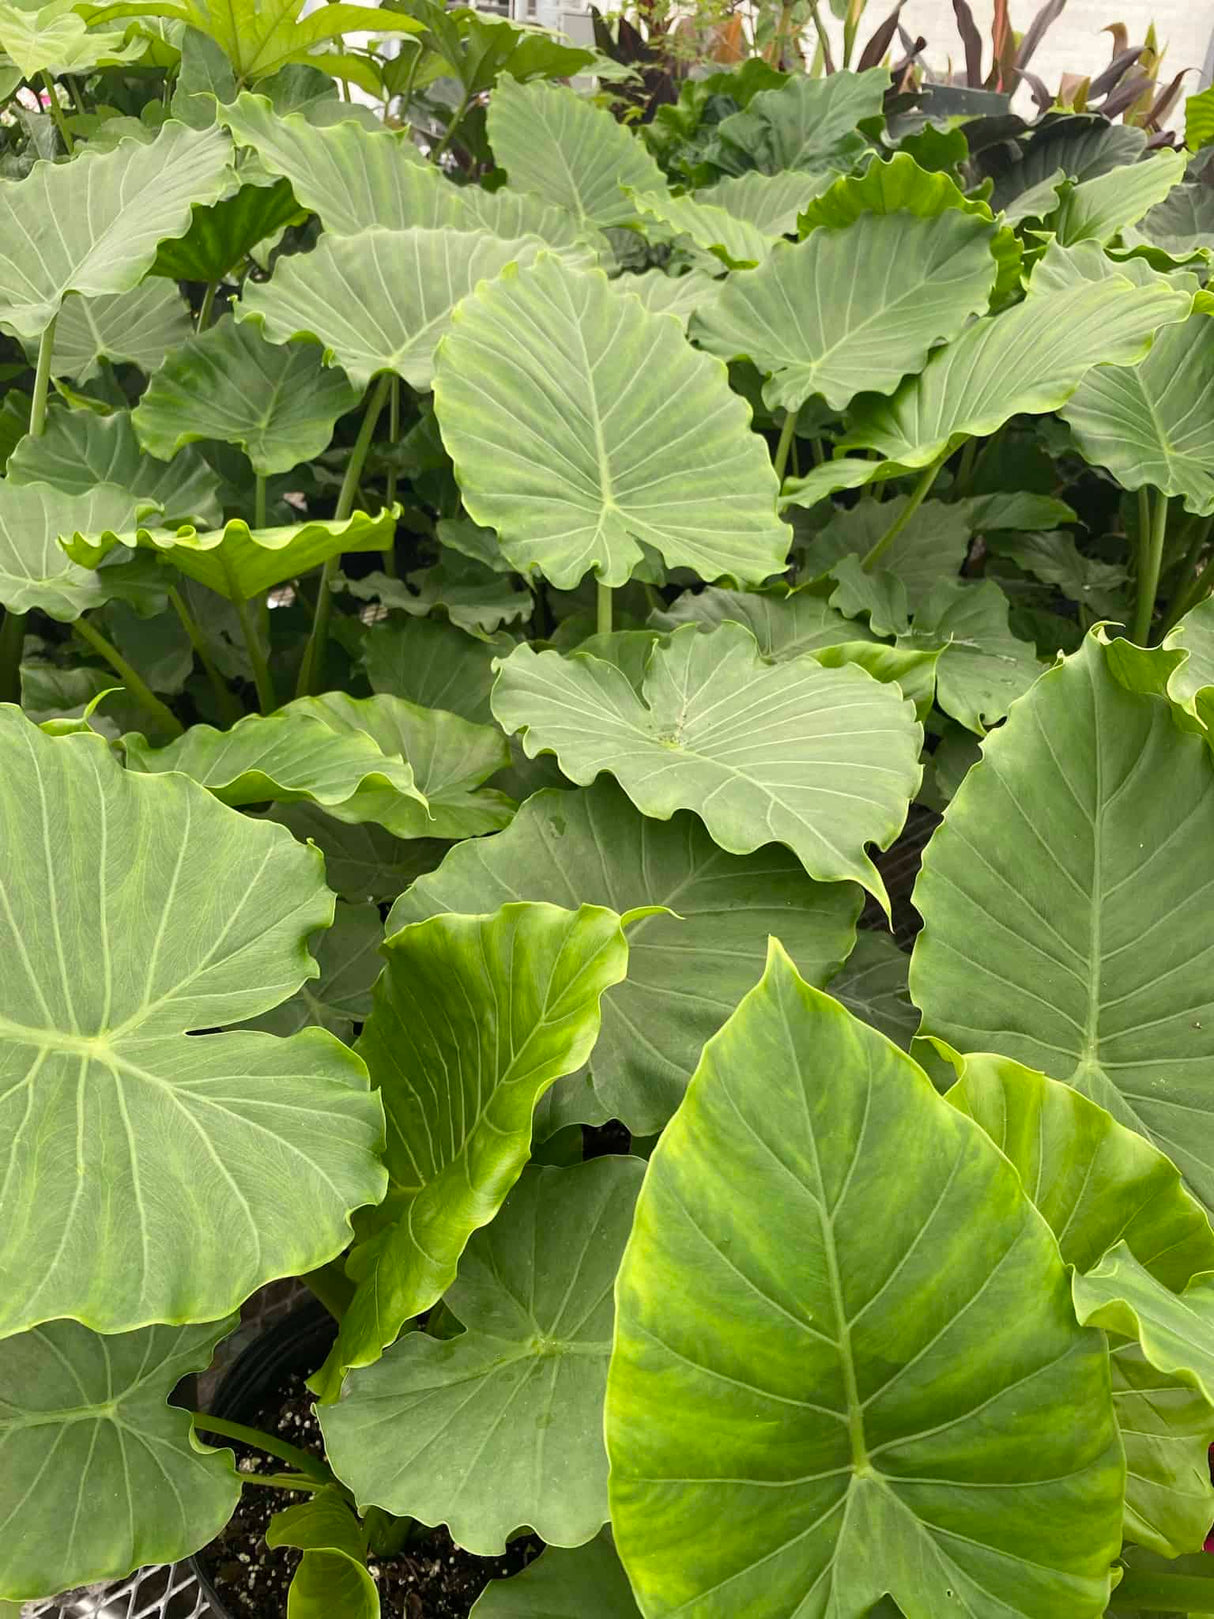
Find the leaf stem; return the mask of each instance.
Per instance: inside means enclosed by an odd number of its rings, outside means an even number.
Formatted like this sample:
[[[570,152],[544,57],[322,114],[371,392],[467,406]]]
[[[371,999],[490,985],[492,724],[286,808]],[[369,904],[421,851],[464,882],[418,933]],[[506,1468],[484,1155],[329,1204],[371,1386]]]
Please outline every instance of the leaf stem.
[[[211,320],[219,283],[212,281],[206,286],[197,319],[196,330],[200,334],[207,329]]]
[[[304,1275],[300,1278],[318,1300],[339,1323],[342,1319],[354,1295],[354,1285],[347,1276],[339,1260],[335,1260]]]
[[[264,475],[255,474],[254,517],[254,527],[259,530],[267,527],[267,500],[266,479]]]
[[[613,624],[613,588],[596,580],[596,632],[601,635],[611,633]]]
[[[388,445],[394,445],[398,442],[400,427],[400,379],[393,373],[389,395]],[[392,539],[383,552],[384,569],[389,577],[397,577],[395,531]],[[395,503],[397,490],[397,474],[394,465],[390,465],[387,473],[386,484],[386,504],[389,508]]]
[[[878,560],[888,551],[923,501],[933,484],[945,457],[942,455],[926,467],[920,477],[905,506],[861,561],[865,572],[871,571]]]
[[[1192,572],[1202,551],[1209,540],[1214,523],[1214,515],[1195,521],[1193,538],[1180,572],[1180,578],[1161,627],[1161,637],[1166,635],[1189,610],[1207,594],[1214,572],[1214,552],[1195,578]]]
[[[1161,491],[1156,490],[1153,516],[1143,550],[1138,582],[1133,638],[1136,645],[1148,646],[1162,560],[1168,517],[1168,497]]]
[[[377,379],[369,394],[363,419],[345,472],[334,515],[334,522],[344,522],[351,514],[360,478],[375,428],[389,391],[392,376],[385,374]],[[300,667],[296,690],[296,697],[310,695],[324,648],[331,607],[331,582],[340,558],[335,556],[326,561],[321,571],[317,601],[312,628]]]
[[[329,1487],[328,1483],[298,1474],[261,1474],[240,1472],[241,1485],[249,1485],[274,1488],[283,1490],[313,1493]]]
[[[287,1463],[318,1483],[327,1484],[334,1482],[334,1476],[324,1461],[275,1435],[202,1412],[191,1414],[195,1431],[238,1441]]]
[[[21,704],[21,661],[24,644],[26,615],[6,609],[0,627],[0,702]]]
[[[279,706],[271,673],[250,610],[250,602],[243,596],[230,565],[224,561],[230,597],[235,608],[253,675],[261,714],[270,714]]]
[[[401,110],[400,115],[403,122],[409,122],[409,108],[411,103],[416,75],[423,52],[423,46],[418,42],[407,71],[404,88],[401,93]]]
[[[201,629],[191,614],[180,592],[174,585],[168,589],[168,597],[210,682],[224,720],[230,724],[242,717],[242,712],[233,694],[210,656]]]
[[[120,677],[132,697],[154,717],[161,728],[174,737],[182,735],[184,728],[172,711],[155,695],[135,669],[94,625],[82,617],[74,622],[72,626],[74,632],[105,659]]]
[[[778,482],[782,484],[790,452],[795,435],[797,419],[800,409],[786,412],[777,446],[773,464]]]
[[[449,145],[455,132],[466,113],[473,98],[473,93],[469,88],[464,94],[454,114],[450,120],[443,135],[431,155],[433,161],[437,162]]]
[[[28,432],[33,437],[41,436],[45,428],[51,364],[57,316],[52,318],[40,337],[37,357],[34,387],[31,404]]]
[[[46,89],[52,115],[68,156],[74,155],[75,145],[58,98],[56,83],[48,70],[43,69],[40,76]]]

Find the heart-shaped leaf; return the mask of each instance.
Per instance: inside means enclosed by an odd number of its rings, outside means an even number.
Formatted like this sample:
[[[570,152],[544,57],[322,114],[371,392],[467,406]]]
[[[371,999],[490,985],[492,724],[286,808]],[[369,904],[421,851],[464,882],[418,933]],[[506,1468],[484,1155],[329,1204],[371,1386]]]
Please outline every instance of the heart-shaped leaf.
[[[219,440],[243,448],[256,474],[265,477],[287,472],[301,462],[312,460],[328,447],[336,420],[358,404],[359,396],[339,370],[326,367],[314,346],[268,343],[254,327],[225,319],[175,350],[151,379],[131,418],[144,449],[166,461],[185,445],[201,440]]]
[[[5,1457],[0,1479],[0,1594],[17,1599],[51,1595],[67,1586],[117,1579],[146,1564],[177,1561],[197,1549],[224,1528],[240,1495],[240,1483],[229,1452],[210,1452],[193,1437],[189,1414],[167,1403],[180,1378],[209,1366],[214,1346],[236,1323],[230,1319],[189,1327],[158,1326],[102,1338],[73,1321],[61,1320],[0,1341],[0,1447]]]
[[[582,259],[592,256],[576,219],[565,211],[507,186],[491,193],[475,186],[459,186],[446,179],[437,165],[427,163],[407,135],[382,127],[371,130],[346,122],[319,128],[301,115],[279,116],[266,98],[244,92],[223,114],[237,142],[254,147],[265,167],[289,180],[299,203],[319,215],[326,232],[345,237],[376,227],[396,231],[414,228],[485,231],[512,240],[533,234],[556,251]]]
[[[665,822],[641,815],[615,783],[602,779],[579,792],[545,790],[528,799],[508,829],[495,838],[464,842],[398,900],[389,918],[389,930],[448,911],[479,915],[517,897],[572,907],[587,901],[622,911],[661,908],[630,926],[630,976],[603,997],[601,1032],[589,1061],[594,1093],[608,1117],[620,1118],[638,1136],[659,1132],[680,1100],[703,1045],[761,972],[768,935],[779,928],[806,978],[824,984],[850,951],[859,904],[859,891],[847,885],[821,885],[808,878],[793,855],[774,844],[741,858],[718,849],[696,818],[681,811]]]
[[[1214,385],[1214,317],[1204,311],[1177,325],[1164,328],[1141,363],[1132,367],[1098,367],[1089,373],[1059,412],[1071,427],[1076,447],[1088,461],[1107,468],[1126,489],[1154,488],[1169,496],[1182,496],[1186,510],[1204,515],[1214,511],[1214,426],[1205,412],[1193,407]]]
[[[0,188],[0,319],[18,337],[36,340],[55,317],[65,297],[73,292],[89,297],[130,292],[152,264],[160,241],[186,233],[193,204],[217,201],[228,185],[231,144],[224,131],[195,131],[180,123],[168,122],[153,141],[124,140],[107,153],[84,152],[68,164],[38,163],[26,179]]]
[[[907,985],[909,957],[890,935],[864,930],[857,934],[856,945],[843,966],[828,982],[829,993],[857,1017],[870,1024],[899,1046],[909,1049],[919,1026],[919,1014],[910,999]]]
[[[457,1544],[480,1555],[499,1555],[520,1524],[530,1525],[548,1545],[575,1546],[592,1538],[607,1520],[607,1458],[602,1436],[602,1414],[614,1314],[613,1287],[645,1165],[636,1157],[603,1157],[567,1168],[530,1166],[510,1193],[492,1224],[472,1236],[444,1302],[466,1330],[441,1341],[421,1332],[410,1332],[375,1365],[351,1374],[342,1401],[320,1409],[326,1449],[334,1469],[363,1507],[373,1504],[426,1523],[447,1523]]]
[[[945,1590],[957,1611],[1048,1619],[1095,1619],[1108,1604],[1110,1563],[1119,1548],[1125,1466],[1113,1413],[1104,1338],[1077,1325],[1055,1240],[1010,1167],[983,1133],[948,1105],[912,1060],[803,981],[774,941],[766,974],[707,1048],[685,1099],[652,1159],[617,1285],[617,1324],[606,1410],[612,1520],[621,1557],[646,1615],[819,1614],[861,1619],[887,1594],[913,1619],[939,1614]],[[969,1459],[978,1445],[988,1459],[976,1478]],[[897,1218],[889,1218],[888,1188],[898,1186]]]
[[[831,646],[866,639],[865,628],[832,609],[824,598],[802,590],[749,592],[710,587],[701,591],[685,591],[666,609],[652,615],[651,623],[664,630],[673,630],[689,622],[709,627],[730,621],[745,625],[753,633],[761,655],[774,661],[782,661]]]
[[[170,351],[191,336],[192,328],[187,307],[176,287],[160,279],[142,281],[130,291],[106,296],[85,298],[73,293],[64,298],[56,322],[51,368],[53,375],[86,381],[96,374],[101,360],[130,361],[150,375]]]
[[[138,732],[122,738],[128,769],[146,773],[181,772],[208,789],[222,802],[235,807],[256,803],[307,800],[330,810],[350,809],[349,801],[363,790],[383,795],[387,802],[405,796],[425,809],[425,798],[414,783],[413,772],[403,759],[386,755],[366,733],[351,731],[335,737],[329,727],[295,704],[270,716],[250,715],[223,732],[208,725],[196,725],[165,747],[151,747]],[[351,819],[374,818],[350,815]]]
[[[373,516],[357,511],[346,521],[312,520],[298,525],[251,530],[243,520],[231,519],[222,529],[200,532],[188,524],[175,530],[138,528],[118,531],[101,523],[63,527],[61,543],[69,556],[84,566],[96,568],[116,545],[142,548],[168,558],[182,573],[232,601],[249,600],[281,582],[299,576],[333,556],[355,551],[381,551],[391,542],[400,510],[396,506]]]
[[[864,119],[879,118],[889,79],[885,68],[856,73],[842,71],[818,79],[796,73],[778,88],[763,90],[751,98],[746,108],[723,119],[718,126],[720,141],[737,153],[737,172],[754,167],[771,176],[786,170],[813,171],[846,171],[865,148],[867,142],[857,126]]]
[[[871,841],[884,848],[897,835],[919,781],[919,726],[897,688],[881,684],[853,665],[828,670],[809,656],[774,665],[762,660],[750,631],[727,621],[707,635],[687,624],[651,654],[640,695],[614,665],[581,653],[568,658],[520,645],[502,664],[493,695],[493,712],[506,731],[520,731],[527,755],[554,751],[564,775],[584,786],[608,769],[643,814],[666,820],[680,808],[700,815],[715,843],[732,854],[748,854],[774,840],[790,847],[810,875],[826,881],[857,880],[885,904],[885,888],[864,847]]]
[[[545,256],[528,269],[507,271],[463,300],[440,350],[434,384],[437,416],[470,516],[498,532],[505,556],[525,575],[537,570],[560,588],[571,588],[591,569],[608,586],[626,583],[649,545],[671,566],[688,566],[709,581],[724,574],[757,583],[783,568],[790,533],[774,514],[775,479],[765,444],[749,430],[749,407],[728,386],[723,365],[689,347],[676,322],[616,293],[601,272],[580,272]]]
[[[448,710],[478,723],[491,723],[490,694],[494,680],[494,661],[510,648],[467,634],[456,627],[429,619],[387,620],[371,627],[364,644],[363,660],[372,690],[401,697],[425,708]]]
[[[204,523],[222,523],[219,477],[197,451],[186,450],[161,461],[141,451],[129,412],[117,411],[106,417],[87,410],[49,412],[42,436],[23,438],[9,458],[5,473],[14,484],[45,483],[71,496],[86,497],[97,484],[111,484],[141,502],[154,502],[173,518]]]
[[[768,407],[798,410],[812,394],[820,394],[837,411],[863,390],[890,393],[904,376],[922,368],[931,349],[941,340],[957,337],[972,315],[985,311],[997,268],[990,249],[995,227],[978,216],[952,210],[926,219],[903,213],[866,215],[843,231],[816,229],[802,244],[779,244],[756,270],[731,275],[714,301],[699,309],[692,332],[708,350],[727,359],[748,358],[768,378],[762,394]]]
[[[925,853],[914,902],[925,922],[911,961],[911,994],[924,1013],[924,1028],[962,1051],[997,1051],[1064,1081],[1161,1146],[1208,1205],[1214,1202],[1214,1115],[1201,1075],[1214,1041],[1214,1002],[1206,969],[1205,901],[1214,849],[1214,763],[1202,738],[1178,730],[1164,702],[1125,689],[1112,674],[1108,650],[1090,635],[1079,652],[1044,674],[984,744],[982,761],[969,771]]]
[[[786,171],[771,175],[751,171],[737,177],[730,177],[697,192],[697,199],[703,204],[724,209],[736,218],[750,224],[769,237],[777,237],[795,233],[799,214],[833,177],[820,173]]]
[[[387,759],[406,761],[418,788],[415,802],[404,800],[399,793],[367,782],[344,804],[326,806],[329,813],[342,820],[375,820],[399,837],[464,838],[495,831],[508,824],[516,808],[511,798],[482,784],[510,762],[509,746],[497,728],[470,722],[457,714],[424,707],[385,693],[359,700],[336,690],[319,697],[299,699],[287,711],[312,716],[338,737],[369,737]]]
[[[498,166],[506,170],[511,186],[533,194],[571,215],[583,229],[622,225],[634,217],[635,209],[622,188],[630,187],[639,193],[667,191],[663,175],[644,145],[603,109],[568,88],[538,81],[522,84],[505,75],[492,93],[487,118],[488,136]]]
[[[896,463],[909,467],[925,466],[964,437],[992,433],[1015,413],[1041,413],[1062,406],[1094,365],[1133,365],[1142,359],[1158,329],[1187,318],[1192,297],[1160,280],[1140,286],[1118,275],[1036,291],[1040,267],[1024,302],[1003,313],[975,321],[959,337],[935,352],[920,375],[907,379],[889,399],[873,396],[857,401],[852,413],[853,426],[841,443],[878,449]]]
[[[1183,152],[1165,149],[1136,163],[1120,166],[1099,176],[1084,180],[1064,196],[1054,225],[1058,241],[1067,247],[1084,240],[1107,242],[1124,228],[1135,224],[1155,205],[1160,203],[1184,176],[1187,159]]]
[[[61,535],[81,528],[127,527],[136,517],[137,501],[128,491],[105,483],[90,485],[87,494],[69,495],[45,483],[21,484],[8,478],[0,480],[0,603],[17,614],[36,608],[59,620],[67,623],[121,591],[122,570],[114,567],[97,572],[67,559],[59,542]]]
[[[323,345],[326,363],[336,360],[360,389],[381,372],[396,373],[420,391],[433,385],[435,348],[450,326],[453,307],[482,281],[494,279],[508,264],[529,263],[542,246],[538,239],[507,240],[483,231],[415,228],[401,231],[371,230],[349,237],[324,237],[314,252],[280,259],[269,282],[247,286],[238,311],[240,319],[258,321],[272,344],[303,336]]]
[[[936,700],[942,710],[979,735],[1006,715],[1012,703],[1030,688],[1043,669],[1031,644],[1013,635],[1008,626],[1009,602],[994,580],[971,582],[952,579],[938,582],[916,614],[911,632],[898,638],[902,649],[938,652],[935,664]]]
[[[124,30],[89,29],[84,19],[73,11],[74,0],[52,0],[32,9],[10,3],[0,4],[0,49],[29,81],[46,71],[54,77],[64,73],[85,74],[100,66],[110,66],[138,59],[147,48],[147,39],[137,37],[126,43]]]
[[[308,1271],[332,1257],[348,1243],[350,1211],[383,1195],[382,1116],[361,1064],[332,1036],[313,1029],[286,1041],[244,1032],[190,1035],[267,1011],[316,972],[305,941],[333,916],[319,856],[278,828],[241,817],[180,774],[146,778],[123,770],[103,739],[90,733],[48,738],[11,707],[0,708],[0,805],[9,833],[4,842],[3,1067],[6,1078],[0,1132],[7,1140],[71,1141],[70,1152],[16,1154],[0,1195],[0,1335],[67,1315],[108,1334],[158,1321],[214,1321],[271,1278]],[[94,853],[85,874],[65,857],[67,828],[87,824]],[[196,1197],[201,1164],[209,1164],[205,1220]]]
[[[1153,1366],[1136,1342],[1114,1340],[1110,1347],[1110,1367],[1115,1408],[1128,1464],[1123,1528],[1127,1540],[1171,1558],[1202,1549],[1214,1517],[1214,1494],[1209,1475],[1209,1448],[1214,1439],[1214,1408],[1200,1392]]]
[[[773,246],[773,239],[747,221],[739,219],[725,209],[707,204],[692,196],[672,196],[667,190],[639,192],[629,188],[626,194],[644,221],[655,220],[660,228],[656,233],[646,223],[646,229],[660,238],[666,231],[677,237],[685,236],[697,247],[714,254],[731,267],[754,266],[766,259]]]
[[[409,1318],[436,1303],[455,1279],[459,1258],[473,1232],[491,1221],[527,1161],[535,1102],[554,1081],[584,1063],[598,1034],[600,997],[626,972],[628,948],[616,913],[585,904],[575,912],[537,904],[509,904],[492,915],[436,917],[404,928],[385,941],[385,963],[357,1049],[369,1065],[389,1118],[389,1196],[383,1208],[366,1229],[376,1233],[356,1247],[347,1265],[358,1286],[342,1321],[338,1342],[314,1384],[328,1399],[337,1396],[345,1368],[373,1364]]]

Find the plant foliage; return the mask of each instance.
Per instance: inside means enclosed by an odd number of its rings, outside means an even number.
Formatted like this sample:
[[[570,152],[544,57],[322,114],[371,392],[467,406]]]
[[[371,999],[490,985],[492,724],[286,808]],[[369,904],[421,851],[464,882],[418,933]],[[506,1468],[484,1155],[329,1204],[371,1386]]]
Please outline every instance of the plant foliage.
[[[840,71],[811,6],[731,15],[597,20],[594,48],[460,6],[53,0],[0,16],[0,609],[0,1609],[193,1553],[223,1530],[243,1489],[292,1491],[264,1538],[295,1561],[291,1619],[378,1619],[380,1569],[444,1524],[462,1552],[499,1559],[524,1531],[547,1549],[478,1596],[475,1614],[573,1619],[1065,1619],[1214,1612],[1203,1544],[1214,1520],[1214,992],[1214,304],[1209,92],[1191,97],[1180,147],[1153,37],[1054,98],[1029,67],[1055,3],[1018,36],[997,6],[993,61],[960,0],[965,83],[935,84],[900,49],[898,10],[862,46],[850,4]],[[325,1455],[189,1410],[183,1378],[211,1364],[252,1294],[300,1276],[335,1316],[331,1351],[306,1365]],[[255,1486],[220,1445],[241,1437],[276,1460]],[[687,39],[713,70],[687,75]]]

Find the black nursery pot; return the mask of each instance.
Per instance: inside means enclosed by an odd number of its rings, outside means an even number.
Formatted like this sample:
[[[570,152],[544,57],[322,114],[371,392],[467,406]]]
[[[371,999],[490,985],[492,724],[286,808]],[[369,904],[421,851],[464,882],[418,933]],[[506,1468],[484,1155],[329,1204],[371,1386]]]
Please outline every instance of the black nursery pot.
[[[330,1313],[316,1300],[308,1297],[272,1326],[257,1336],[242,1352],[224,1374],[208,1407],[212,1415],[247,1425],[255,1425],[260,1412],[282,1392],[293,1375],[309,1376],[321,1365],[336,1337],[337,1325]],[[234,1619],[231,1611],[209,1577],[198,1555],[188,1560],[217,1619]],[[203,1432],[202,1438],[210,1444],[223,1442]]]

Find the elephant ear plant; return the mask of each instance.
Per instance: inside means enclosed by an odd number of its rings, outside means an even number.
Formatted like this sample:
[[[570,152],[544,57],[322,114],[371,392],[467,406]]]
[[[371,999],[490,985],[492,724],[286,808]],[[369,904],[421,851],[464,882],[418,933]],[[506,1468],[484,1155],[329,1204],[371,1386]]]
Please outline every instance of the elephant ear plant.
[[[535,29],[413,0],[389,10],[55,4],[1,21],[0,140],[0,1609],[194,1554],[222,1533],[248,1491],[274,1499],[265,1546],[294,1560],[290,1616],[399,1614],[387,1570],[420,1547],[489,1558],[476,1619],[933,1619],[1214,1613],[1214,1575],[1202,1549],[1214,1518],[1214,1002],[1209,894],[1214,866],[1214,219],[1200,116],[1174,151],[1092,113],[922,121],[884,66],[817,77],[748,61],[644,126],[612,117],[609,63]],[[255,1293],[299,1277],[335,1317],[307,1372],[323,1453],[197,1408],[190,1376],[212,1365]],[[909,822],[925,851],[911,906],[891,850]],[[594,96],[555,81],[599,72]]]

